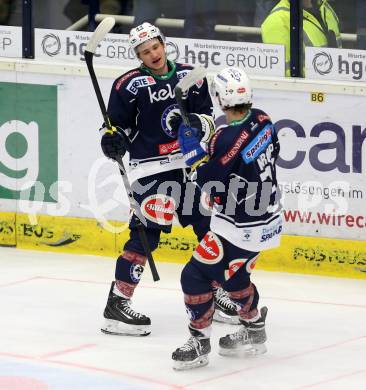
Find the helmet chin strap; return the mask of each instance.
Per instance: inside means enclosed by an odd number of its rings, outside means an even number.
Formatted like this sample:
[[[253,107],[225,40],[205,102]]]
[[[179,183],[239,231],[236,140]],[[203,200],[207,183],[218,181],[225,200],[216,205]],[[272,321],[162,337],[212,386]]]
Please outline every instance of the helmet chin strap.
[[[220,107],[223,112],[225,112],[226,108],[224,107],[223,106],[222,102],[218,93],[217,92],[216,96]]]

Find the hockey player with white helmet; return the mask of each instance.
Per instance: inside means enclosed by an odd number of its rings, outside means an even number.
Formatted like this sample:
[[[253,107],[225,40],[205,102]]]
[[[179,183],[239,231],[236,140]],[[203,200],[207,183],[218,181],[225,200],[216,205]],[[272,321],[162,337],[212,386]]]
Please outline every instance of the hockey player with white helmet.
[[[214,204],[209,230],[194,252],[190,260],[182,271],[181,282],[187,312],[189,316],[189,331],[191,336],[187,342],[173,353],[174,368],[179,370],[194,368],[208,364],[208,355],[211,350],[210,339],[213,305],[212,279],[220,282],[236,305],[241,325],[237,331],[219,339],[220,355],[233,355],[240,351],[252,354],[260,354],[266,351],[265,343],[266,339],[265,324],[267,307],[258,308],[259,294],[250,277],[259,253],[263,250],[278,246],[282,227],[281,210],[275,165],[279,150],[279,144],[276,132],[270,118],[265,112],[252,107],[252,91],[249,78],[242,69],[231,67],[224,69],[214,77],[211,89],[226,117],[227,125],[218,128],[208,144],[207,151],[202,148],[195,129],[182,124],[178,131],[179,144],[187,162],[197,168],[194,175],[197,185],[204,189],[206,184],[212,182],[216,183],[209,195]],[[221,182],[222,186],[218,186],[217,182]]]
[[[115,159],[129,151],[129,174],[134,197],[141,207],[147,237],[151,252],[158,247],[161,232],[171,232],[173,215],[177,216],[182,226],[192,225],[199,241],[208,231],[209,218],[200,214],[198,205],[200,196],[198,192],[194,195],[193,210],[188,216],[183,211],[183,202],[187,193],[187,166],[180,150],[177,138],[177,130],[182,121],[174,93],[174,88],[180,79],[191,71],[191,66],[174,62],[167,59],[165,47],[165,39],[159,28],[148,23],[144,23],[130,30],[129,43],[141,63],[140,66],[125,73],[116,79],[112,87],[107,110],[112,126],[112,131],[102,128],[101,148],[108,158]],[[102,331],[109,334],[130,335],[149,335],[151,322],[149,317],[133,310],[131,306],[131,298],[140,280],[147,258],[137,230],[137,217],[133,215],[130,222],[130,236],[116,262],[115,279],[112,283],[104,313],[105,321]],[[209,139],[213,131],[212,104],[206,79],[193,87],[186,100],[187,109],[191,112],[189,119],[199,131],[199,138]],[[237,317],[233,303],[221,290],[217,289],[220,294],[217,302],[225,313]]]

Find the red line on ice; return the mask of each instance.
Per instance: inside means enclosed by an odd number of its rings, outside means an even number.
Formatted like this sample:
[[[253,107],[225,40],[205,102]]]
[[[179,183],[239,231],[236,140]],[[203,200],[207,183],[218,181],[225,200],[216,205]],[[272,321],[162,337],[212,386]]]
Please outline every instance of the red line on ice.
[[[67,349],[59,351],[51,352],[46,354],[39,357],[41,359],[46,359],[57,356],[70,353],[79,351],[84,349],[91,348],[92,348],[98,345],[95,344],[86,344],[72,348]]]
[[[360,337],[354,338],[337,343],[328,345],[318,348],[286,356],[260,364],[233,371],[223,374],[204,379],[184,385],[184,389],[200,384],[212,382],[221,379],[234,375],[253,370],[260,369],[264,367],[271,366],[282,363],[284,361],[290,360],[299,357],[319,352],[325,350],[339,347],[339,346],[361,340],[366,338],[366,336],[362,336]]]

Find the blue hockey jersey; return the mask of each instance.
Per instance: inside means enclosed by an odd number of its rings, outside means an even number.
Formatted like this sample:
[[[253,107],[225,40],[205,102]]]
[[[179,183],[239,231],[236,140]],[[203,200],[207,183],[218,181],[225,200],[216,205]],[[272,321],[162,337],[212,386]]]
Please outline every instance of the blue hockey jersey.
[[[279,143],[275,129],[268,115],[259,109],[251,109],[242,121],[236,121],[222,127],[217,130],[208,145],[209,161],[197,169],[196,181],[204,193],[209,194],[214,203],[213,214],[211,218],[211,230],[227,239],[228,241],[241,248],[252,251],[258,251],[277,246],[282,228],[282,224],[279,189],[277,183],[275,164],[279,151]]]
[[[131,181],[164,171],[187,167],[179,148],[177,137],[169,125],[170,118],[180,112],[175,99],[174,89],[179,80],[185,76],[192,68],[192,66],[168,61],[169,70],[168,74],[161,76],[154,75],[143,65],[124,74],[115,80],[111,92],[107,111],[112,124],[121,128],[127,137],[127,148],[130,154],[129,175]],[[187,111],[193,113],[204,114],[212,116],[212,102],[209,94],[206,78],[191,88],[186,100]]]

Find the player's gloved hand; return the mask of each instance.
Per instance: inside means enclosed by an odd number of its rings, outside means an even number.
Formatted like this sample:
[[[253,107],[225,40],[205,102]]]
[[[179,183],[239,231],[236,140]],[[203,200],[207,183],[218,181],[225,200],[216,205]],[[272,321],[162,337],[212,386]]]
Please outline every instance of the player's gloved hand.
[[[180,147],[185,159],[187,165],[191,166],[193,170],[208,156],[201,146],[198,136],[198,131],[196,128],[187,126],[181,123],[178,130],[178,140]]]
[[[199,114],[197,114],[191,113],[187,115],[188,117],[189,122],[191,126],[192,127],[198,130],[199,138],[200,140],[202,133],[202,122]],[[174,115],[170,118],[169,122],[169,126],[170,126],[172,130],[172,134],[177,135],[178,133],[179,128],[182,123],[182,118],[180,114],[178,113],[174,113]]]
[[[118,128],[113,126],[110,130],[103,126],[100,130],[101,135],[102,133],[101,143],[101,147],[103,152],[106,157],[115,160],[119,157],[123,157],[126,152],[126,143],[121,130]]]

